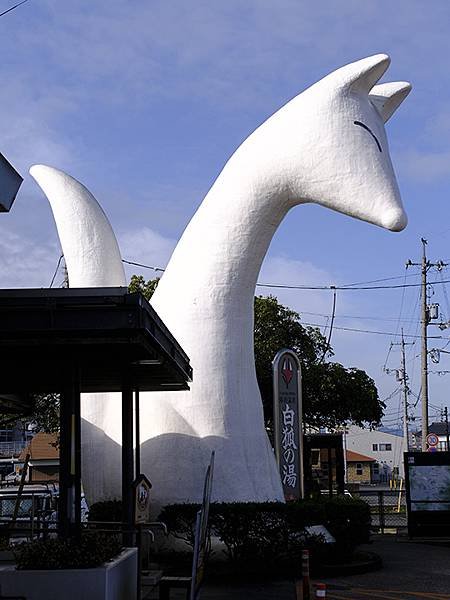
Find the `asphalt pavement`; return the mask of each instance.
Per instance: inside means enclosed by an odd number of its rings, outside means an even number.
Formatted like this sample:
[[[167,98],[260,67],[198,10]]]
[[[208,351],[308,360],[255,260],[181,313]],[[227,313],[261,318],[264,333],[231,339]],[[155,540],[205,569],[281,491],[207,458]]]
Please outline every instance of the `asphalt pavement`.
[[[383,568],[377,571],[360,575],[342,576],[317,580],[327,584],[327,598],[337,600],[450,600],[450,541],[437,543],[438,542],[411,541],[406,537],[391,535],[375,536],[372,543],[360,548],[379,554],[383,561]],[[226,584],[215,585],[211,583],[204,585],[201,592],[201,600],[296,600],[294,581],[283,581],[268,583]],[[170,596],[171,600],[183,600],[187,597],[182,590],[173,590]],[[156,591],[152,598],[157,598]]]

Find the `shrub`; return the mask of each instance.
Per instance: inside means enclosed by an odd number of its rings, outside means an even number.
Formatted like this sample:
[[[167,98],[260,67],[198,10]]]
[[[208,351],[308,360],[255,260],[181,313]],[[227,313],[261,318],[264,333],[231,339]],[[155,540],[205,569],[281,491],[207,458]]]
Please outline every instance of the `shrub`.
[[[93,568],[111,560],[121,552],[122,544],[117,536],[105,535],[94,533],[85,533],[78,539],[61,540],[57,539],[51,539],[40,541],[25,542],[13,547],[15,557],[18,569],[40,570],[45,569],[64,569]]]
[[[166,524],[169,532],[174,537],[183,541],[194,549],[195,528],[197,511],[201,508],[199,504],[173,504],[165,506],[159,516],[159,520]]]
[[[339,496],[334,499],[324,499],[324,512],[325,519],[323,523],[335,538],[338,546],[340,556],[345,559],[350,557],[358,545],[369,542],[370,534],[371,518],[369,505],[362,500],[351,498],[344,496]]]
[[[301,564],[301,551],[306,548],[310,550],[313,565],[333,559],[347,560],[358,544],[368,541],[370,529],[370,508],[363,501],[345,497],[334,497],[285,503],[270,502],[262,503],[212,503],[210,509],[210,531],[224,543],[226,548],[225,552],[233,567],[249,571],[264,570],[268,575],[274,571],[280,573],[299,569]],[[194,547],[195,517],[200,505],[184,504],[166,506],[159,518],[166,523],[171,534]],[[305,530],[306,526],[324,524],[336,540],[336,545],[325,544],[321,536],[311,536]]]
[[[210,519],[212,530],[227,548],[226,553],[230,561],[236,564],[242,562],[249,563],[253,562],[261,564],[267,562],[268,554],[272,555],[271,559],[284,553],[288,547],[289,533],[285,516],[286,505],[275,502],[262,503],[223,503],[211,505]]]
[[[88,519],[90,521],[121,522],[122,520],[122,500],[113,499],[113,500],[102,501],[92,504],[89,510]]]

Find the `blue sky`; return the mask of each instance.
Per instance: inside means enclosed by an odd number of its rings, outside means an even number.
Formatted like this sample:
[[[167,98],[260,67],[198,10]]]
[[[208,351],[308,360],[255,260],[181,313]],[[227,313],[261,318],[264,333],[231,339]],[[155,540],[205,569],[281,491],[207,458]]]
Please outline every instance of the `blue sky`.
[[[406,259],[420,259],[420,236],[427,237],[430,260],[450,259],[450,226],[448,200],[450,177],[450,35],[450,4],[446,0],[389,2],[270,0],[185,1],[65,0],[31,0],[0,19],[0,50],[3,84],[0,88],[0,149],[26,178],[11,213],[0,218],[0,262],[3,287],[49,286],[61,250],[48,203],[27,173],[31,164],[44,163],[63,169],[87,185],[105,209],[116,231],[124,258],[164,267],[180,234],[231,153],[245,137],[281,105],[327,73],[351,61],[380,52],[388,52],[393,60],[384,80],[410,80],[414,89],[387,126],[392,157],[409,221],[408,229],[398,235],[315,206],[301,206],[290,212],[273,241],[259,281],[292,284],[346,284],[397,276],[391,283],[404,283]],[[419,333],[417,305],[418,289],[338,292],[336,326],[397,333],[402,325],[410,336]],[[334,330],[332,340],[338,362],[365,369],[375,380],[383,399],[397,388],[395,378],[381,371],[393,336]],[[281,301],[303,313],[303,321],[325,325],[332,306],[331,292],[274,291]],[[430,375],[430,400],[434,407],[446,405],[449,376]],[[408,348],[408,369],[414,394],[420,394],[419,342]],[[445,318],[450,320],[450,307],[442,285],[435,285],[433,300],[440,303]],[[387,424],[396,424],[400,397],[395,394],[388,404]],[[432,370],[450,370],[450,356],[444,354]],[[450,332],[429,328],[444,337],[429,345],[444,348]],[[387,367],[399,367],[398,348],[392,349]],[[418,269],[409,269],[407,282],[419,282]],[[0,0],[0,11],[14,3]],[[450,280],[450,267],[442,275]],[[441,276],[431,271],[430,280]]]

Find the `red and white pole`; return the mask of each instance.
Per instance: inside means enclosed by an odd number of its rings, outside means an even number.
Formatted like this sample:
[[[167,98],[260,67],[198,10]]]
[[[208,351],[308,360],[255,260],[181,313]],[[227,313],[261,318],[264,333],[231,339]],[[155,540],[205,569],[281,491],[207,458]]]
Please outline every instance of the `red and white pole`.
[[[311,595],[310,578],[309,550],[302,550],[302,582],[303,600],[310,600]]]

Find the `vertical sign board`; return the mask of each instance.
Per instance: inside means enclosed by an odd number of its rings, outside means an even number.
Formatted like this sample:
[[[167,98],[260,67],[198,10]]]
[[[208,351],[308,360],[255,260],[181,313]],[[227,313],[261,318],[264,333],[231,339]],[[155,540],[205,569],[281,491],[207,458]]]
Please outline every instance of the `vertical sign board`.
[[[286,501],[304,498],[303,463],[302,400],[302,380],[300,363],[295,353],[287,348],[278,352],[273,361],[274,407],[274,440],[275,452]]]
[[[196,523],[193,560],[192,567],[192,580],[190,594],[190,600],[198,600],[200,590],[204,575],[205,563],[209,548],[208,547],[209,542],[208,529],[209,508],[210,504],[212,488],[214,465],[215,452],[212,451],[209,465],[206,472],[204,484],[203,497],[202,505],[197,514]]]
[[[432,453],[428,452],[409,452],[404,454],[405,466],[405,473],[406,495],[408,522],[408,533],[410,537],[418,536],[435,537],[450,536],[450,452],[445,451]]]

